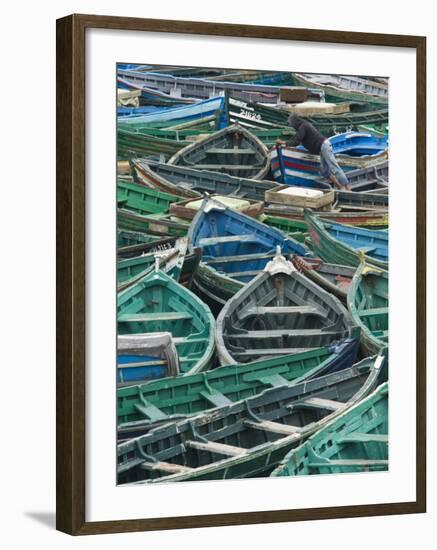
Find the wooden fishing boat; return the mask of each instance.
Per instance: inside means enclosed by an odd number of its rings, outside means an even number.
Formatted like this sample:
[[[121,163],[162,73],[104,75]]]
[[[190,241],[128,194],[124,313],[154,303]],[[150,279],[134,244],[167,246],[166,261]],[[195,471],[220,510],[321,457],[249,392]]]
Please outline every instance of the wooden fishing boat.
[[[381,138],[369,134],[354,132],[348,132],[329,137],[337,162],[347,176],[349,171],[360,168],[366,168],[386,160],[388,156],[388,145],[387,138]],[[302,145],[298,147],[277,147],[271,150],[270,155],[271,167],[274,179],[279,182],[290,185],[298,185],[320,188],[320,157],[309,153]]]
[[[388,383],[383,383],[374,392],[325,425],[321,430],[309,438],[307,442],[288,453],[277,468],[271,473],[271,477],[325,474],[384,471],[388,469]]]
[[[364,228],[383,229],[388,227],[388,211],[386,208],[378,210],[374,209],[366,210],[345,210],[336,208],[331,211],[321,211],[316,213],[324,220],[331,222],[339,223]],[[304,208],[294,207],[283,205],[273,204],[269,204],[264,206],[264,213],[269,216],[285,218],[291,221],[298,222],[304,222]]]
[[[193,280],[193,286],[204,296],[208,296],[208,303],[213,306],[216,312],[240,288],[258,274],[273,257],[277,246],[281,246],[284,254],[290,254],[309,255],[306,246],[286,236],[280,230],[270,227],[214,201],[206,199],[194,218],[188,231],[189,247],[197,246],[203,249],[202,261]]]
[[[356,76],[297,73],[293,73],[294,82],[301,86],[320,88],[324,91],[326,100],[335,102],[342,101],[362,101],[369,103],[380,105],[387,105],[388,101],[388,85],[372,80]]]
[[[305,208],[330,210],[335,198],[335,193],[333,189],[328,190],[310,189],[300,187],[296,187],[288,185],[281,185],[265,192],[265,199],[266,203],[281,204],[298,207]]]
[[[348,171],[347,176],[351,190],[355,193],[388,194],[388,161],[386,160],[376,163],[375,165]],[[329,181],[324,178],[317,178],[315,181],[317,185],[322,184],[327,184]]]
[[[211,199],[239,212],[251,217],[256,218],[263,214],[264,204],[262,201],[256,201],[233,196],[219,195],[210,195]],[[203,204],[203,198],[199,199],[188,199],[184,201],[174,203],[169,207],[170,214],[184,220],[192,220],[197,212]]]
[[[355,268],[348,266],[327,263],[318,258],[304,258],[293,254],[291,261],[296,269],[319,286],[328,292],[339,298],[342,302],[346,304],[348,291],[355,273]]]
[[[171,334],[178,353],[181,372],[185,374],[199,372],[210,367],[214,351],[214,319],[208,307],[203,303],[190,291],[175,281],[167,273],[157,270],[144,277],[133,285],[118,294],[117,307],[118,334],[139,334],[161,332],[167,332]]]
[[[241,82],[209,80],[205,78],[199,78],[176,76],[151,72],[147,73],[129,70],[118,70],[118,80],[123,79],[139,86],[151,89],[156,89],[163,93],[180,98],[191,98],[204,100],[209,98],[227,93],[237,99],[241,99],[247,101],[261,101],[265,103],[277,103],[279,99],[280,88],[279,86]]]
[[[174,236],[181,237],[186,236],[189,227],[188,223],[173,220],[169,215],[161,214],[142,215],[131,210],[120,208],[117,211],[117,226],[121,229],[137,232],[142,232],[150,235],[165,236]]]
[[[157,89],[154,89],[137,83],[133,80],[129,78],[124,78],[118,75],[117,80],[117,84],[119,88],[131,91],[135,91],[140,94],[141,102],[148,105],[167,106],[171,106],[188,104],[192,104],[197,102],[196,98],[188,97],[179,97],[167,94]]]
[[[362,262],[360,252],[364,253],[366,262],[384,269],[388,269],[388,232],[381,230],[371,230],[323,221],[308,210],[305,210],[305,219],[311,239],[311,245],[316,254],[325,261],[342,265],[357,266]]]
[[[151,189],[133,182],[123,180],[119,178],[117,181],[117,201],[118,207],[143,215],[161,213],[166,212],[172,203],[176,200],[174,196],[154,189]]]
[[[169,158],[182,148],[191,142],[187,140],[181,140],[161,138],[134,130],[118,128],[117,133],[117,159],[129,159],[158,154],[164,156],[164,158]]]
[[[210,194],[231,195],[251,200],[264,201],[264,192],[275,187],[275,183],[264,180],[257,180],[256,182],[252,179],[235,177],[225,173],[194,169],[184,166],[177,166],[151,160],[136,159],[131,162],[137,175],[143,184],[154,187],[175,195],[187,198],[197,198],[206,193]]]
[[[289,219],[284,217],[267,215],[263,214],[260,220],[265,224],[269,226],[274,227],[282,231],[286,235],[290,237],[299,242],[304,243],[307,236],[308,236],[306,223],[304,221],[298,220]]]
[[[118,128],[124,129],[131,128],[141,128],[147,126],[170,128],[186,127],[203,125],[211,123],[215,124],[220,123],[220,118],[223,114],[224,102],[224,97],[213,97],[210,99],[190,105],[179,106],[167,109],[163,109],[139,116],[131,117],[118,117]]]
[[[255,136],[246,129],[239,125],[232,125],[196,142],[189,145],[177,152],[169,161],[169,165],[185,166],[199,170],[205,170],[223,172],[236,177],[259,179],[264,179],[269,169],[268,151],[265,145]]]
[[[201,373],[174,378],[167,378],[149,382],[133,388],[120,388],[117,392],[117,409],[118,439],[127,439],[141,435],[156,425],[201,413],[218,406],[228,405],[259,394],[270,388],[293,384],[319,377],[351,367],[355,360],[357,352],[357,339],[347,339],[341,345],[322,347],[297,354],[265,359],[251,363],[225,366]]]
[[[182,270],[188,243],[186,238],[181,238],[175,243],[175,247],[168,250],[151,252],[134,257],[123,259],[117,261],[117,290],[120,291],[130,286],[152,271],[157,267],[164,272],[168,274],[178,282]]]
[[[343,211],[367,211],[372,209],[379,210],[388,210],[389,203],[389,199],[388,195],[379,193],[363,192],[359,192],[335,191],[335,197],[334,208]]]
[[[278,130],[282,129],[292,133],[288,136],[294,135],[294,130],[289,127],[287,129],[289,113],[274,106],[237,100],[230,96],[228,106],[229,118],[232,123],[236,122],[254,131],[258,129],[267,130]],[[388,123],[388,109],[386,107],[376,110],[370,110],[363,112],[352,112],[337,114],[321,114],[304,117],[310,122],[324,135],[328,137],[339,132],[345,132],[351,129],[359,131],[359,127],[365,125],[370,125],[375,129],[385,128]]]
[[[117,227],[117,253],[119,256],[119,251],[127,247],[139,245],[144,246],[148,246],[153,247],[155,243],[159,240],[159,237],[154,236],[143,233],[121,229]],[[142,250],[139,254],[145,252],[143,251],[148,251],[147,247],[146,250]],[[135,252],[133,256],[137,255]]]
[[[155,428],[145,435],[119,444],[117,448],[118,484],[167,481],[207,480],[241,478],[268,475],[271,471],[290,450],[301,444],[304,440],[373,391],[378,379],[381,357],[364,360],[348,369],[298,384],[270,389],[257,396],[177,422],[171,422]]]
[[[131,386],[138,383],[170,376],[175,376],[179,374],[179,361],[177,352],[171,334],[167,332],[157,333],[136,335],[118,336],[117,345],[117,386]]]
[[[368,265],[363,261],[359,266],[355,273],[351,284],[349,288],[347,297],[348,307],[353,319],[361,328],[361,335],[360,339],[362,352],[366,355],[371,355],[388,346],[388,334],[389,314],[388,307],[389,303],[388,288],[388,272]]]
[[[273,260],[268,263],[262,272],[246,285],[225,304],[217,319],[216,330],[216,341],[217,353],[221,364],[242,363],[266,357],[294,353],[337,342],[356,334],[358,330],[353,324],[351,316],[337,298],[328,293],[302,274],[280,254],[279,249]]]

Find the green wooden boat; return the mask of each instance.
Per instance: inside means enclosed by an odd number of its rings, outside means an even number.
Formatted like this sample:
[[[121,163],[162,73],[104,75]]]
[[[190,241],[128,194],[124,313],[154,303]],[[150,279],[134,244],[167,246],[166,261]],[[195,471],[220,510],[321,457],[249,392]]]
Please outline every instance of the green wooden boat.
[[[210,367],[213,358],[214,346],[214,319],[208,307],[203,303],[190,291],[175,281],[167,273],[157,270],[150,273],[134,284],[118,294],[117,303],[117,310],[118,330],[119,334],[139,334],[157,332],[171,332],[178,352],[181,372],[185,374],[199,372]]]
[[[158,214],[143,215],[120,207],[117,211],[117,228],[126,230],[145,233],[149,235],[182,237],[187,235],[189,224],[182,221],[175,221],[170,215]]]
[[[126,230],[118,228],[117,231],[117,255],[122,248],[139,245],[146,245],[154,243],[159,240],[159,237],[151,235],[144,233]]]
[[[148,133],[133,130],[118,128],[117,133],[117,158],[122,160],[140,157],[144,157],[150,155],[163,155],[167,159],[169,158],[182,148],[192,143],[187,140],[169,139],[155,136]]]
[[[309,210],[305,210],[304,218],[307,223],[313,249],[316,254],[325,261],[341,265],[358,266],[361,262],[361,253],[363,253],[366,263],[388,270],[388,232],[381,230],[370,230],[336,223],[326,222]]]
[[[178,282],[181,273],[188,245],[187,238],[180,238],[176,243],[174,248],[158,252],[153,252],[130,258],[122,259],[117,261],[117,290],[120,291],[130,286],[152,271],[157,267],[164,272],[168,274]]]
[[[326,474],[384,471],[388,470],[388,383],[383,383],[374,392],[326,425],[299,447],[289,452],[278,467],[272,472],[271,477]]]
[[[378,356],[374,358],[368,358],[350,368],[300,383],[272,388],[254,397],[184,419],[159,426],[144,435],[119,444],[117,450],[118,484],[135,483],[139,484],[166,481],[211,480],[267,476],[289,451],[298,446],[307,438],[369,394],[377,385],[382,357]]]
[[[307,380],[351,367],[355,359],[357,351],[357,339],[349,339],[337,346],[326,346],[297,354],[266,359],[250,363],[225,366],[196,374],[173,378],[168,377],[135,387],[119,389],[117,393],[117,418],[119,439],[127,439],[144,433],[151,427],[157,424],[200,413],[218,406],[229,405],[233,403],[256,395],[270,388]]]
[[[119,207],[141,215],[157,214],[166,212],[171,204],[177,200],[173,195],[135,183],[118,178],[117,185],[117,202]]]
[[[267,225],[274,227],[280,230],[284,233],[301,243],[305,243],[305,239],[308,235],[307,230],[307,226],[305,222],[300,220],[296,220],[290,219],[283,217],[277,216],[273,216],[265,214],[261,216],[260,220]]]
[[[362,329],[360,338],[362,351],[365,355],[373,355],[388,345],[388,334],[389,314],[388,307],[389,303],[388,286],[388,272],[367,264],[363,261],[356,271],[349,289],[347,301],[349,310],[354,320]]]

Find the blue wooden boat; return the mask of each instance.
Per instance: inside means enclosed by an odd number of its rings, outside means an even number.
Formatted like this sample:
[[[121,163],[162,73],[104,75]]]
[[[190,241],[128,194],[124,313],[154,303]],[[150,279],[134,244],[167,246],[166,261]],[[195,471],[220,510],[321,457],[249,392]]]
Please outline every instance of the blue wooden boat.
[[[194,277],[193,282],[194,286],[216,311],[234,294],[246,283],[253,279],[275,255],[276,247],[280,246],[284,254],[297,254],[307,256],[309,252],[306,246],[285,235],[279,230],[261,223],[254,219],[233,210],[211,199],[205,199],[204,203],[195,216],[188,232],[189,247],[201,247],[203,251],[201,264]]]
[[[131,70],[118,70],[118,82],[124,81],[142,88],[154,89],[166,94],[170,97],[172,93],[180,98],[185,98],[203,100],[226,92],[236,99],[247,101],[258,101],[264,103],[271,103],[275,104],[279,102],[280,87],[275,85],[255,84],[244,82],[222,81],[218,81],[206,78],[201,78],[177,76],[155,72],[146,72]]]
[[[167,332],[157,333],[134,335],[119,335],[117,345],[117,385],[122,386],[132,385],[164,377],[175,376],[179,374],[179,361],[177,351],[171,334]]]
[[[209,119],[213,120],[219,117],[223,111],[224,105],[224,97],[215,97],[208,100],[189,105],[162,109],[144,115],[132,117],[119,117],[119,125],[126,128],[133,127],[138,128],[142,126],[165,127],[173,127],[201,121],[203,122]]]
[[[388,158],[388,137],[377,137],[369,133],[347,132],[342,134],[338,134],[328,138],[332,145],[338,164],[346,173],[352,170],[366,168],[382,162]],[[274,179],[279,182],[291,185],[299,185],[307,187],[323,188],[327,186],[320,181],[320,156],[309,153],[302,145],[298,147],[278,147],[272,150],[270,154],[271,167]]]
[[[381,230],[372,230],[336,223],[326,222],[309,210],[305,210],[304,217],[308,227],[308,232],[311,239],[311,246],[315,254],[327,262],[343,265],[359,266],[363,257],[369,263],[386,270],[388,269],[388,243],[389,235],[387,231]]]
[[[140,85],[128,78],[117,77],[118,87],[123,89],[132,90],[140,90],[142,101],[150,105],[170,105],[191,104],[197,102],[198,100],[188,97],[183,98],[164,93],[156,89],[149,88],[145,86]]]

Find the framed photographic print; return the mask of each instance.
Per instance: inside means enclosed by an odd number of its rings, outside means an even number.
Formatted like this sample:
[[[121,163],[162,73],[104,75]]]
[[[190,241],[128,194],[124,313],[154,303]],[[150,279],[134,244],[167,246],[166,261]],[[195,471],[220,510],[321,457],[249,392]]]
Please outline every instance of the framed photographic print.
[[[100,16],[72,15],[57,21],[57,529],[75,535],[425,512],[426,506],[426,314],[425,310],[426,146],[426,39],[421,37]]]

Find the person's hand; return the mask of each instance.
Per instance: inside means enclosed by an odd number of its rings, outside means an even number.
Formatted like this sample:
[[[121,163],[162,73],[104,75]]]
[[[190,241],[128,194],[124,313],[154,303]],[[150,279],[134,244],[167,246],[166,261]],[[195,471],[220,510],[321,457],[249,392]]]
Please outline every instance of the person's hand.
[[[279,146],[285,146],[286,143],[284,143],[286,142],[280,139],[277,139],[276,141],[276,145]]]

